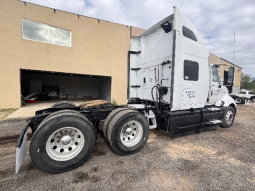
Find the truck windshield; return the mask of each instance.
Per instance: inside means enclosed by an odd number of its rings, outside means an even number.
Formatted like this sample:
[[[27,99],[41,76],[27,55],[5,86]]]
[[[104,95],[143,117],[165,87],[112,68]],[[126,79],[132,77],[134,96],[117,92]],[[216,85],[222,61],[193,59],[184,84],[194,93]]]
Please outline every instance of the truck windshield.
[[[218,84],[221,84],[221,82],[218,71],[217,67],[213,66],[212,69],[212,79],[214,82],[218,82]]]

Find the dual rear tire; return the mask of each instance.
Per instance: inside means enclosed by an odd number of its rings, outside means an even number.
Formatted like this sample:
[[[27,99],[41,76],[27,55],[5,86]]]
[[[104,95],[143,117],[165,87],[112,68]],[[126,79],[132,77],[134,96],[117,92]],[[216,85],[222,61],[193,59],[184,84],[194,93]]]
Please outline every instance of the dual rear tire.
[[[96,137],[94,128],[90,121],[83,115],[77,111],[67,110],[62,110],[53,113],[43,120],[38,127],[33,135],[30,145],[30,155],[33,162],[37,166],[42,170],[51,173],[61,173],[72,170],[83,164],[91,154],[94,148]],[[104,122],[103,131],[106,139],[117,154],[122,155],[131,155],[141,150],[147,141],[149,134],[149,129],[148,122],[142,114],[136,111],[125,108],[121,108],[112,111],[108,116]]]
[[[129,155],[134,154],[140,151],[143,147],[147,141],[149,134],[149,127],[148,122],[144,116],[139,112],[125,108],[121,108],[113,111],[109,114],[104,123],[103,130],[105,138],[109,143],[115,152],[120,155]]]
[[[92,152],[95,144],[95,134],[94,129],[91,123],[82,115],[78,112],[74,111],[66,110],[58,112],[52,114],[43,121],[41,123],[33,135],[30,145],[30,155],[33,162],[41,169],[47,172],[54,173],[60,173],[72,170],[83,164],[88,158]]]

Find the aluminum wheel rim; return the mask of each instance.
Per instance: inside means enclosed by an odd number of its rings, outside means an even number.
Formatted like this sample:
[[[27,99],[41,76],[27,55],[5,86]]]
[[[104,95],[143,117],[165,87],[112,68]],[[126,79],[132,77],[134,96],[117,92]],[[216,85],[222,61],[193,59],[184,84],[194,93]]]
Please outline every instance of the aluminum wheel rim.
[[[143,134],[143,130],[142,125],[137,121],[133,120],[128,122],[122,127],[120,135],[120,137],[122,144],[128,147],[131,147],[136,145],[141,139]]]
[[[237,103],[241,103],[242,99],[241,101],[241,98],[236,98],[235,101]]]
[[[233,120],[233,116],[234,116],[232,111],[228,111],[226,115],[226,122],[227,124],[231,124]]]
[[[57,161],[66,161],[71,159],[78,155],[82,149],[84,145],[85,139],[82,133],[79,129],[72,127],[63,127],[63,128],[56,130],[48,139],[46,143],[46,151],[50,158],[51,158]]]

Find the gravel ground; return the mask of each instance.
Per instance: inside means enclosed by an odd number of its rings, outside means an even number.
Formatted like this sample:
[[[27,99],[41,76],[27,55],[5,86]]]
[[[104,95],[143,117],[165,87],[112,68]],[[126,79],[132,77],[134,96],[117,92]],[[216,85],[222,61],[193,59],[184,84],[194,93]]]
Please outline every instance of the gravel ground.
[[[98,137],[95,149],[88,161],[78,168],[72,171],[60,174],[49,174],[38,169],[32,162],[28,153],[18,174],[15,176],[15,144],[21,129],[25,122],[24,120],[18,120],[4,121],[0,122],[0,126],[1,130],[0,135],[0,190],[66,190],[183,190],[181,191],[190,190],[255,190],[255,106],[249,105],[247,106],[238,106],[238,113],[234,125],[229,129],[224,129],[218,128],[208,131],[189,135],[177,138],[173,138],[157,130],[152,130],[147,143],[141,151],[134,155],[124,157],[115,154],[108,144],[104,140],[102,133],[98,133]],[[31,134],[28,135],[30,140]]]

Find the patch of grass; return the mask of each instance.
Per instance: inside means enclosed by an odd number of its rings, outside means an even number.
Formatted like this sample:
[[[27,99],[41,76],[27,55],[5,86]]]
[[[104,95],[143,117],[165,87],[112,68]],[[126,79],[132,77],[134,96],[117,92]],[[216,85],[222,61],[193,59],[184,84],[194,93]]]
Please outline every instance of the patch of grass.
[[[112,99],[112,104],[115,106],[119,105],[118,104],[116,100],[114,99]]]
[[[19,108],[9,108],[5,109],[1,109],[0,114],[0,120],[2,120],[9,115],[18,109]]]

